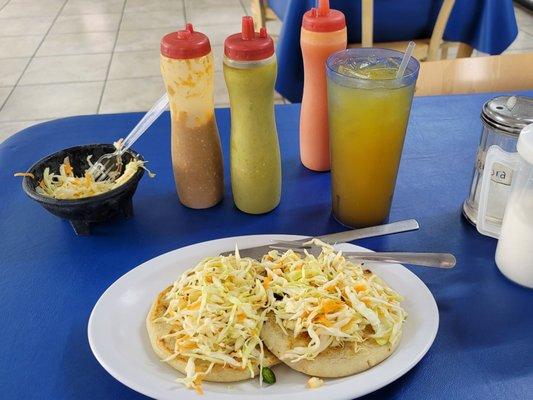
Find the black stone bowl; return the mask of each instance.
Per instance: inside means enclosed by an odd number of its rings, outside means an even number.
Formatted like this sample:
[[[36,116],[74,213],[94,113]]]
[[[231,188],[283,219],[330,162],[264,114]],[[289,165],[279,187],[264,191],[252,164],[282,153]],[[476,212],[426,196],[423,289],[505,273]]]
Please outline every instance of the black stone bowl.
[[[69,221],[77,235],[89,235],[92,224],[108,220],[117,215],[121,214],[128,218],[133,215],[132,199],[138,184],[144,173],[141,167],[129,180],[120,186],[108,192],[94,196],[71,200],[56,199],[38,194],[35,189],[42,177],[45,168],[49,167],[50,171],[58,172],[64,158],[68,156],[76,176],[82,176],[89,167],[87,156],[92,154],[92,161],[95,162],[101,155],[113,152],[115,148],[110,144],[92,144],[68,148],[57,152],[42,159],[33,165],[27,172],[33,174],[36,178],[24,177],[22,184],[23,189],[28,196],[36,201],[53,214]],[[123,166],[134,158],[143,160],[142,156],[130,149],[122,155]]]

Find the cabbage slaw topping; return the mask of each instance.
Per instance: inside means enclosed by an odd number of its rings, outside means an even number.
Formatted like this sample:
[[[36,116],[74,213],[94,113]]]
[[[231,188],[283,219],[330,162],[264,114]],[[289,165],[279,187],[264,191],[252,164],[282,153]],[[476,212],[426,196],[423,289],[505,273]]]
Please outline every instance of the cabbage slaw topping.
[[[263,257],[262,263],[267,274],[265,281],[268,286],[270,309],[274,312],[277,323],[285,333],[295,338],[302,334],[308,334],[309,345],[290,348],[281,358],[295,362],[305,359],[311,360],[327,348],[352,345],[356,352],[364,348],[366,344],[374,342],[379,345],[394,344],[400,339],[402,324],[407,315],[399,303],[404,299],[377,276],[363,269],[361,265],[350,262],[343,257],[342,252],[336,252],[333,247],[314,238],[310,243],[323,247],[318,258],[308,253],[300,254],[290,250],[282,254],[275,249]]]
[[[170,333],[160,338],[173,345],[173,354],[162,361],[168,361],[176,357],[187,357],[186,376],[178,381],[202,394],[201,383],[203,378],[216,364],[249,371],[250,377],[254,377],[254,368],[258,366],[261,375],[264,353],[263,344],[259,336],[267,312],[268,296],[259,277],[262,267],[259,262],[250,258],[241,258],[237,249],[235,255],[210,257],[205,259],[193,268],[186,271],[174,284],[164,299],[170,303],[162,317],[156,319],[171,325]],[[196,363],[199,359],[210,364],[207,370],[198,370]]]
[[[93,175],[85,171],[84,177],[76,177],[68,157],[66,157],[59,168],[59,173],[51,172],[49,167],[46,167],[43,173],[43,177],[36,188],[36,192],[42,195],[59,199],[78,199],[93,196],[107,192],[123,184],[127,181],[137,172],[138,168],[144,168],[144,161],[133,159],[126,165],[123,174],[116,179],[108,178],[99,182],[95,181]],[[92,165],[91,160],[92,155],[87,157],[89,165]],[[24,176],[28,174],[15,174]]]

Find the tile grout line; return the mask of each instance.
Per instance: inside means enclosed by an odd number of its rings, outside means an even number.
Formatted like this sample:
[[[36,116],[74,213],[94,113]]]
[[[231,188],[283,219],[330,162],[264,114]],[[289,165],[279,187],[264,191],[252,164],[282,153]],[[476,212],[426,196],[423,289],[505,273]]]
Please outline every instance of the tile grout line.
[[[121,14],[113,46],[111,50],[111,54],[107,68],[101,92],[96,111],[96,114],[100,114],[100,111],[104,95],[108,80],[110,71],[116,48],[120,32],[120,30],[124,17],[126,5],[128,0],[124,0],[122,7]]]
[[[77,35],[81,34],[102,33],[118,32],[120,30],[114,30],[88,31],[72,32],[52,33],[52,35]],[[171,25],[167,26],[163,25],[162,26],[155,28],[124,29],[121,29],[120,31],[126,32],[149,31],[157,31],[163,28],[168,29],[175,29],[177,25]],[[209,28],[214,27],[220,27],[227,26],[227,24],[217,23],[209,23],[204,25],[200,24],[201,26]],[[39,34],[18,34],[16,35],[0,35],[0,37],[12,37],[35,36],[42,36]],[[25,58],[23,57],[0,57],[0,59],[9,58]],[[186,15],[186,11],[184,9],[184,16]],[[89,54],[87,53],[79,53],[82,54]],[[59,55],[65,55],[63,54],[56,54]],[[120,51],[123,52],[128,52],[126,51]]]
[[[99,52],[81,53],[59,54],[48,54],[43,56],[39,56],[35,58],[52,58],[56,57],[75,56],[99,55],[108,54],[113,54],[108,51],[106,52]],[[124,54],[135,53],[155,51],[157,50],[148,50],[143,50],[120,51],[115,51],[115,53]],[[29,56],[23,57],[18,56],[16,57],[0,57],[0,61],[10,59],[22,59],[29,58]],[[101,32],[93,32],[96,33],[103,33]]]
[[[118,29],[109,29],[107,30],[86,31],[68,32],[64,32],[52,33],[52,35],[77,35],[82,34],[101,33],[118,32]],[[131,29],[133,28],[125,29],[120,30],[126,32],[145,31],[155,31],[159,30],[163,28],[175,28],[175,25],[169,25],[167,26],[163,25],[156,28],[145,28]],[[37,36],[43,36],[40,34],[9,34],[7,35],[0,35],[0,37],[16,37]],[[209,24],[208,26],[222,26],[226,24]],[[8,57],[1,57],[4,58],[10,58]],[[0,18],[0,22],[2,21]]]
[[[59,16],[62,11],[68,2],[70,0],[64,0],[63,4],[59,9],[50,26],[45,33],[42,38],[35,50],[29,59],[22,71],[19,77],[16,81],[11,90],[3,102],[0,106],[0,113],[11,97],[29,66],[31,62],[35,57],[38,51],[42,45],[52,28]]]
[[[1,38],[13,38],[22,37],[41,37],[45,34],[44,33],[40,34],[35,34],[21,34],[9,35],[11,34],[5,35],[0,35]],[[1,23],[1,19],[0,21]]]
[[[90,79],[92,80],[87,80],[79,81],[81,80],[67,81],[39,82],[40,83],[29,83],[19,84],[18,87],[48,86],[58,85],[73,84],[79,84],[94,83],[107,82],[102,79]],[[114,82],[116,81],[149,79],[161,77],[160,73],[156,74],[148,74],[140,76],[133,76],[114,78],[108,78],[107,81]],[[12,85],[0,85],[0,89],[5,88],[12,88]],[[222,70],[215,69],[215,74],[222,73]],[[100,53],[106,55],[111,53]]]
[[[50,15],[30,15],[28,16],[20,16],[4,17],[0,16],[0,22],[10,20],[28,19],[39,18],[44,18],[52,16]],[[94,16],[109,15],[120,14],[117,12],[109,12],[107,13],[98,13],[84,14],[80,13],[68,14],[63,15],[66,17],[73,17],[90,16]]]
[[[0,11],[2,11],[11,1],[12,0],[8,0],[1,8],[0,6]]]
[[[115,32],[115,30],[100,30],[98,31],[86,31],[74,32],[70,32],[52,33],[52,35],[65,35],[72,34],[70,35],[80,34],[101,33]],[[13,35],[1,35],[0,37],[18,37],[37,36],[42,36],[39,34],[15,34]]]
[[[113,81],[136,80],[155,78],[159,78],[161,75],[153,75],[148,75],[131,77],[127,77],[108,79],[104,81],[103,79],[96,79],[81,81],[61,81],[49,82],[37,83],[19,84],[18,87],[23,87],[44,86],[49,86],[67,84],[75,84],[98,83],[104,83],[108,81],[115,82]],[[9,88],[13,86],[9,85],[4,85],[0,87],[1,88]],[[109,54],[108,52],[104,54]]]

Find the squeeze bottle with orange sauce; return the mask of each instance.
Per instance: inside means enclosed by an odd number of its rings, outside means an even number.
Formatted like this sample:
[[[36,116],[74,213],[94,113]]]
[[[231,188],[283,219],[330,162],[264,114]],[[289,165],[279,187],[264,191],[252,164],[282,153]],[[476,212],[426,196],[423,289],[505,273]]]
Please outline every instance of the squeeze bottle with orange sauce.
[[[300,120],[300,156],[302,164],[309,169],[317,171],[326,171],[330,169],[329,139],[327,99],[326,70],[326,59],[333,53],[346,49],[347,41],[347,32],[344,14],[340,11],[329,8],[329,0],[318,0],[318,8],[313,8],[305,13],[303,17],[300,42],[302,51],[304,67],[304,86]]]

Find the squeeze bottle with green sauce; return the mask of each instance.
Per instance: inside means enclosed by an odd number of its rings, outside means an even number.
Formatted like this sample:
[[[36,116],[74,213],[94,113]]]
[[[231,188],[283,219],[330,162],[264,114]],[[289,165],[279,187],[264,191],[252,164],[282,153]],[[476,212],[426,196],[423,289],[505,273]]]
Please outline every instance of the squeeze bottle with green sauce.
[[[344,13],[329,8],[329,0],[318,0],[318,8],[313,8],[305,13],[302,22],[300,42],[301,46],[304,66],[304,85],[300,119],[300,156],[302,164],[309,169],[317,171],[326,171],[330,169],[329,128],[328,123],[327,87],[326,80],[326,61],[330,55],[338,51],[346,49],[347,41],[347,33]]]
[[[161,56],[160,65],[170,104],[171,121],[171,149],[173,170],[177,192],[181,203],[190,208],[199,209],[211,207],[222,200],[224,188],[223,179],[223,162],[219,135],[214,113],[214,68],[210,42],[206,35],[193,30],[192,24],[187,24],[185,29],[165,35],[161,41]]]
[[[264,28],[258,33],[254,32],[253,18],[245,15],[242,19],[242,32],[229,36],[224,42],[224,75],[229,94],[231,113],[231,180],[235,205],[242,211],[252,214],[260,214],[269,212],[279,204],[281,192],[281,160],[274,114],[274,86],[277,70],[277,64],[273,41]]]

